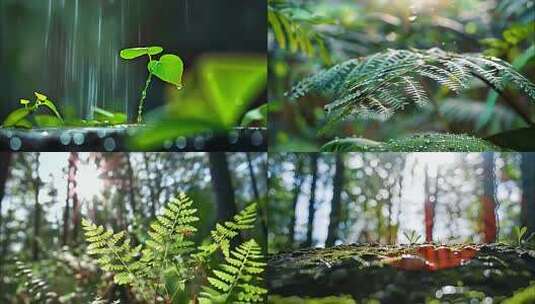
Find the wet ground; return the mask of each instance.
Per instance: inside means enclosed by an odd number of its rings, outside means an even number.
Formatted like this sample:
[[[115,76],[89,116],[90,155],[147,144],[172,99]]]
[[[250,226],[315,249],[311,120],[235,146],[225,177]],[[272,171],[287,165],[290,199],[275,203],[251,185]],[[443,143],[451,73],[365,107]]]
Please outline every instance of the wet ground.
[[[45,129],[24,130],[16,129],[0,129],[0,151],[25,151],[29,152],[38,151],[83,151],[100,152],[127,151],[132,148],[131,140],[144,127],[124,125],[120,126],[108,127]],[[235,151],[254,152],[267,150],[267,133],[265,128],[236,128],[225,134],[205,133],[189,137],[177,137],[165,141],[160,145],[148,147],[136,147],[136,151],[176,151],[183,152],[206,151]]]
[[[488,245],[425,246],[343,245],[325,249],[307,249],[271,256],[268,262],[267,281],[271,296],[270,303],[286,304],[309,303],[385,303],[389,304],[444,303],[499,303],[531,284],[535,284],[535,250],[500,244],[486,244]],[[535,303],[535,291],[532,299],[517,303]]]

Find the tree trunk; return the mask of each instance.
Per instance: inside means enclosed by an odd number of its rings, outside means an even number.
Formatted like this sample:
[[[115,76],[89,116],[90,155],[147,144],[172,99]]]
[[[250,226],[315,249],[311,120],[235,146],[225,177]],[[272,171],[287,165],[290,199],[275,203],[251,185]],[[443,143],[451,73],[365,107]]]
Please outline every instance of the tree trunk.
[[[494,152],[485,152],[483,155],[483,195],[481,199],[482,209],[482,217],[484,240],[486,243],[496,242],[497,231],[496,214],[495,210],[496,206],[495,197],[495,183],[494,160]]]
[[[317,174],[318,168],[318,163],[319,153],[311,153],[310,156],[311,175],[310,194],[309,204],[308,211],[307,236],[305,244],[304,242],[304,247],[311,247],[313,244],[313,225],[315,213],[316,195]]]
[[[153,180],[149,178],[150,174],[149,162],[150,162],[149,156],[147,153],[143,153],[143,155],[144,165],[147,177],[147,184],[151,201],[150,206],[151,217],[155,219],[156,213],[156,209],[157,199],[155,195],[156,188],[155,190]]]
[[[522,180],[521,222],[521,225],[527,227],[528,229],[527,235],[529,236],[531,233],[535,233],[535,152],[526,152],[522,154],[521,164]]]
[[[41,214],[41,210],[39,202],[40,180],[38,173],[33,181],[34,199],[34,225],[33,230],[32,253],[32,260],[36,262],[39,258],[39,242],[38,242],[40,234]],[[34,169],[33,167],[34,172],[39,172],[39,153],[36,153],[34,163]]]
[[[10,152],[0,152],[0,244],[2,244],[2,248],[0,254],[0,273],[4,273],[3,267],[4,265],[4,258],[7,254],[7,249],[9,238],[8,227],[4,228],[3,221],[3,206],[2,202],[5,194],[6,184],[9,174],[11,154]],[[0,294],[4,294],[3,285],[3,279],[0,279]]]
[[[257,204],[261,204],[261,199],[256,178],[255,175],[251,157],[249,153],[246,153],[246,155],[251,183],[251,184],[253,191],[254,196],[257,203]],[[260,218],[260,222],[263,233],[263,235],[267,236],[268,232],[267,215],[264,210],[265,210],[262,206],[258,206],[259,208]]]
[[[231,175],[229,169],[225,152],[214,152],[212,153],[208,153],[209,159],[209,165],[210,169],[212,186],[215,194],[216,207],[217,211],[217,222],[221,222],[229,220],[237,213],[237,210],[235,202],[234,189],[232,185]]]
[[[425,222],[426,242],[431,243],[433,242],[433,235],[435,211],[434,201],[430,200],[432,195],[430,189],[428,168],[426,165],[425,170],[425,176],[424,187],[425,199],[424,206]]]
[[[67,193],[64,210],[63,217],[63,226],[62,245],[65,246],[69,243],[70,218],[70,203],[74,189],[75,184],[76,168],[76,164],[78,160],[76,152],[71,152],[69,156],[68,162],[67,173]]]
[[[72,232],[71,241],[74,247],[78,242],[78,237],[80,225],[80,208],[79,199],[77,193],[77,180],[78,166],[79,156],[77,152],[72,152],[71,157],[72,155],[73,165],[71,174],[69,177],[71,180],[71,191],[69,195],[71,200],[72,210]]]
[[[292,200],[292,207],[290,216],[290,220],[288,229],[289,231],[289,246],[292,247],[295,241],[295,235],[296,213],[296,209],[302,186],[304,181],[303,170],[303,160],[298,156],[296,161],[294,175],[294,188]]]
[[[136,215],[136,208],[135,191],[134,179],[133,178],[134,174],[131,161],[130,158],[130,153],[126,152],[124,155],[127,167],[128,191],[130,207],[134,216]]]
[[[336,153],[335,173],[333,179],[333,194],[331,203],[331,207],[330,220],[328,228],[328,235],[326,241],[325,246],[328,247],[334,246],[336,241],[338,237],[338,232],[341,214],[341,196],[344,186],[344,176],[345,170],[344,163],[344,159],[342,154]]]

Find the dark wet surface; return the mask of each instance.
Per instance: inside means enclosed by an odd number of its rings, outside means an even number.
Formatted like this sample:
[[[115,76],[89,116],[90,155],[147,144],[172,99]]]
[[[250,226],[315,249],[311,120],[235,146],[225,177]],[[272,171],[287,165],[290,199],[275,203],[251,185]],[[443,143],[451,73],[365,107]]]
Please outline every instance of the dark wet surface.
[[[84,151],[93,152],[132,151],[175,151],[184,152],[207,151],[229,151],[258,152],[267,151],[267,133],[265,128],[236,128],[225,134],[206,133],[188,137],[177,137],[165,141],[160,145],[148,148],[135,147],[130,144],[132,137],[143,128],[134,126],[116,126],[103,128],[76,128],[21,130],[17,129],[0,129],[0,151],[25,151],[30,152],[37,151],[41,152],[50,151]]]
[[[331,296],[349,296],[359,302],[365,299],[375,299],[383,303],[401,304],[406,303],[427,303],[431,300],[445,301],[449,303],[498,303],[505,298],[511,296],[516,290],[528,286],[531,281],[535,280],[535,250],[498,244],[465,245],[431,248],[438,251],[429,253],[428,258],[424,258],[417,253],[419,246],[353,245],[343,245],[325,249],[305,249],[276,255],[268,258],[267,281],[270,294],[285,297],[295,296],[305,298],[319,298]],[[414,255],[424,260],[437,262],[449,260],[449,267],[432,271],[421,265],[410,269],[391,265],[390,259],[403,257],[405,255]],[[438,258],[440,254],[453,256],[455,251],[460,255],[465,255],[465,259],[457,265],[452,264],[458,258]]]

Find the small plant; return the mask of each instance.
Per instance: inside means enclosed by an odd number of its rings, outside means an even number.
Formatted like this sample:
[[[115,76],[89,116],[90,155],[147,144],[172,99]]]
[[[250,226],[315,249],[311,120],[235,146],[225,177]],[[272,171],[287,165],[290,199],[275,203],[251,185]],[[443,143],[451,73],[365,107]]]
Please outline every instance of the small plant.
[[[515,237],[515,241],[517,246],[522,246],[527,243],[532,239],[535,234],[534,233],[530,234],[532,235],[526,236],[528,229],[527,227],[523,226],[524,227],[515,226],[513,229],[513,233]]]
[[[409,231],[404,231],[403,234],[410,244],[415,244],[421,239],[421,235],[419,235],[415,230],[411,230]]]
[[[217,225],[211,233],[211,241],[197,248],[190,239],[197,230],[195,224],[199,219],[196,215],[198,210],[193,207],[193,202],[185,194],[181,194],[164,207],[161,215],[154,220],[148,233],[148,241],[133,248],[125,231],[117,233],[96,225],[87,220],[82,222],[85,232],[89,254],[97,256],[99,265],[105,270],[114,273],[114,281],[120,285],[129,285],[147,301],[153,303],[159,298],[163,298],[165,303],[196,303],[196,299],[201,303],[261,303],[267,291],[259,286],[265,265],[260,246],[252,239],[234,247],[231,241],[237,238],[241,231],[253,228],[256,220],[256,206],[252,204],[234,216],[233,220]],[[216,252],[221,252],[225,262],[219,265],[216,260]]]
[[[32,128],[34,124],[29,120],[29,116],[37,112],[42,107],[46,108],[55,115],[34,115],[35,122],[40,126],[49,127],[63,125],[63,119],[56,107],[55,103],[46,96],[40,93],[34,92],[36,99],[32,102],[26,99],[21,99],[20,103],[23,107],[16,110],[10,113],[3,123],[3,127],[9,127]]]
[[[154,46],[150,47],[143,47],[123,49],[120,53],[120,57],[126,60],[132,60],[143,56],[147,56],[149,60],[147,66],[149,73],[144,87],[142,91],[138,107],[137,123],[143,123],[143,109],[147,94],[148,89],[151,83],[153,75],[159,78],[163,81],[175,85],[178,89],[182,89],[183,62],[178,56],[171,54],[164,54],[157,60],[153,59],[153,56],[157,55],[163,52],[163,48],[158,46]]]

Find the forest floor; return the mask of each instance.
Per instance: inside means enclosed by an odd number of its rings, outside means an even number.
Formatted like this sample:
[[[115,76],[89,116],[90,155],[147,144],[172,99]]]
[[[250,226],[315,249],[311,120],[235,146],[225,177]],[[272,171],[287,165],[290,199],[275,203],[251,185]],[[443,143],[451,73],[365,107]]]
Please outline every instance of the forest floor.
[[[482,303],[486,304],[503,302],[524,304],[535,303],[535,250],[502,244],[437,246],[433,245],[416,245],[396,246],[353,244],[321,249],[304,249],[272,256],[268,259],[267,279],[270,295],[269,304],[294,304],[301,303],[318,304],[388,303],[396,304],[411,303]]]

